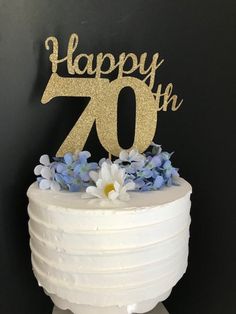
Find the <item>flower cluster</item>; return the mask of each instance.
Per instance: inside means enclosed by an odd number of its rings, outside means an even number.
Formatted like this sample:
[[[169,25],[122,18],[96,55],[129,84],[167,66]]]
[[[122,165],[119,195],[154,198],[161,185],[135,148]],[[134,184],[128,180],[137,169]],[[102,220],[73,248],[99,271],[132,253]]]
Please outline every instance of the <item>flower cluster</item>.
[[[87,151],[83,151],[78,154],[74,155],[70,153],[65,154],[64,157],[55,157],[53,162],[50,162],[49,157],[46,155],[41,156],[40,161],[41,164],[35,167],[34,171],[35,175],[39,176],[37,179],[39,183],[39,188],[44,189],[61,190],[59,189],[68,190],[71,192],[75,192],[83,190],[93,183],[89,175],[90,171],[98,169],[98,164],[95,162],[88,162],[88,158],[92,155]]]
[[[86,191],[88,196],[94,196],[100,198],[107,198],[113,200],[117,199],[126,200],[129,198],[127,190],[145,191],[158,190],[165,186],[177,185],[178,170],[172,166],[171,159],[172,154],[161,150],[161,146],[152,142],[152,149],[141,155],[135,148],[130,151],[123,150],[119,153],[119,158],[112,162],[103,158],[99,163],[87,161],[91,155],[88,151],[83,151],[77,154],[66,153],[64,157],[55,157],[51,163],[47,154],[40,157],[40,165],[35,167],[34,172],[38,177],[37,179],[40,189],[64,190],[68,190],[72,192],[81,191]]]
[[[145,191],[156,190],[160,189],[164,186],[169,186],[177,184],[177,177],[179,177],[178,170],[172,166],[170,158],[171,158],[172,154],[161,150],[161,146],[154,143],[152,143],[152,150],[145,153],[146,154],[141,154],[136,150],[131,150],[130,152],[122,151],[119,156],[119,158],[115,161],[121,168],[125,169],[127,176],[127,180],[132,180],[135,184],[136,188],[135,189],[139,191]]]

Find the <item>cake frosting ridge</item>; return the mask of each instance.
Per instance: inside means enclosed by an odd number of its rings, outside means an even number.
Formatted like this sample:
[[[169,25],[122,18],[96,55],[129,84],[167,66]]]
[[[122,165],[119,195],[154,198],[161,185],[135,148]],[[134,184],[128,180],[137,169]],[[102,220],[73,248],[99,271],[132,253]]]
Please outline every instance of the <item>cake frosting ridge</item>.
[[[69,308],[76,313],[80,311],[82,306],[105,307],[126,307],[133,304],[141,304],[150,300],[162,301],[168,296],[172,288],[183,275],[187,266],[190,213],[190,202],[191,186],[183,179],[179,177],[179,186],[166,187],[159,191],[139,192],[131,192],[129,202],[102,202],[98,199],[89,200],[81,198],[81,192],[71,193],[64,191],[39,190],[37,183],[32,184],[28,191],[29,203],[28,210],[30,218],[29,229],[31,237],[30,244],[32,252],[32,262],[34,273],[39,282],[55,302],[61,307]]]

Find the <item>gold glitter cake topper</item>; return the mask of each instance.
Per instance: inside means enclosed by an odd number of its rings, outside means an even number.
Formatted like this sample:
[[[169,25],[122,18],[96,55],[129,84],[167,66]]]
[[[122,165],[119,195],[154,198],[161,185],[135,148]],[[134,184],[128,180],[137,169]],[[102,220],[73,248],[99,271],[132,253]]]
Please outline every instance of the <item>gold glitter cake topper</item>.
[[[83,53],[76,56],[74,54],[79,42],[79,38],[77,34],[72,34],[69,40],[67,54],[64,58],[59,59],[59,51],[58,40],[54,37],[48,37],[44,44],[48,51],[52,45],[52,52],[49,58],[52,68],[52,73],[42,97],[41,102],[45,104],[55,97],[65,96],[90,97],[89,103],[68,135],[57,152],[57,156],[62,156],[67,152],[77,152],[82,150],[90,133],[92,127],[95,121],[98,137],[100,142],[110,155],[118,156],[122,149],[119,144],[117,130],[117,103],[119,94],[124,87],[131,87],[135,93],[136,101],[135,135],[133,144],[130,149],[134,147],[138,149],[140,153],[146,150],[153,140],[157,125],[158,111],[167,111],[169,107],[173,112],[179,109],[183,101],[178,101],[177,95],[172,94],[173,84],[169,83],[164,89],[162,84],[158,84],[157,89],[153,91],[155,84],[156,72],[164,60],[160,60],[159,53],[155,53],[152,58],[151,62],[148,63],[146,51],[139,57],[132,53],[120,53],[118,60],[110,53],[99,53],[95,58],[94,54],[87,54]],[[86,78],[82,77],[62,77],[57,74],[58,65],[64,62],[67,62],[67,70],[70,75],[81,75],[86,74],[93,77]],[[111,81],[103,76],[115,70],[118,72],[116,80]],[[142,78],[140,79],[130,76],[134,71],[138,71]],[[104,65],[109,61],[109,67],[104,70]],[[81,60],[85,61],[85,65],[81,66]],[[93,65],[96,58],[96,66]],[[109,116],[109,123],[107,120]]]

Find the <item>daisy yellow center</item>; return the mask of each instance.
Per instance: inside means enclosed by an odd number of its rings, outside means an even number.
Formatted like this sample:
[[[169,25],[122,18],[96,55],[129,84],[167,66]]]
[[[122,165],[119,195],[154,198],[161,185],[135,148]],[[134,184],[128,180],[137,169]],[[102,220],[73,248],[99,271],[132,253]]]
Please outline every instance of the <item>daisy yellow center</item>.
[[[114,184],[112,183],[105,185],[103,190],[104,194],[108,197],[109,192],[113,191],[114,190],[115,190]]]

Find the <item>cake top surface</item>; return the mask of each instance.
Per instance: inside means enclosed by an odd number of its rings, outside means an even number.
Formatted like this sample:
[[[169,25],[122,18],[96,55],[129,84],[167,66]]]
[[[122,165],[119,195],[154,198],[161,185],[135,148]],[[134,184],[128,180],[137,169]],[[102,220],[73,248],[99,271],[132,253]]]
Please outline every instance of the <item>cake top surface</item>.
[[[67,191],[40,190],[36,182],[31,185],[28,190],[27,194],[30,200],[37,203],[40,203],[46,207],[50,206],[54,206],[59,208],[77,210],[102,210],[106,209],[132,210],[136,210],[144,208],[157,206],[166,204],[172,202],[185,196],[186,194],[191,193],[192,189],[191,185],[187,181],[180,177],[178,180],[179,185],[169,187],[165,187],[157,191],[135,192],[130,192],[130,200],[125,202],[118,200],[111,202],[110,200],[92,199],[87,199],[82,197],[86,194],[82,192],[77,192],[71,193]]]

